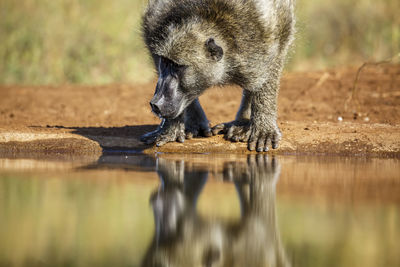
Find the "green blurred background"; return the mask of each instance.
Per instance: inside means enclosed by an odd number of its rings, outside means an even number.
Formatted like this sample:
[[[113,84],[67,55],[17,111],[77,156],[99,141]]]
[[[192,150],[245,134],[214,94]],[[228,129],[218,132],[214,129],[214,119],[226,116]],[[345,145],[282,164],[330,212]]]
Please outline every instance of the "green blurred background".
[[[61,84],[70,83],[83,84],[140,83],[149,81],[154,76],[151,64],[140,36],[140,17],[147,0],[19,0],[0,0],[0,84]],[[290,71],[322,69],[348,65],[358,65],[366,61],[377,61],[389,58],[400,52],[400,0],[297,0],[297,40],[292,50],[286,70]]]

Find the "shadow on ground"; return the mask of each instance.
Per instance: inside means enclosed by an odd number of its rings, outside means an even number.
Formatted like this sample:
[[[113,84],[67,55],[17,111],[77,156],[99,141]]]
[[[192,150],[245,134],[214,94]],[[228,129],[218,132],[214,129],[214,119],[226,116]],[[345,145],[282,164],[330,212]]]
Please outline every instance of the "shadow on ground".
[[[47,125],[46,128],[61,129],[70,130],[70,133],[80,135],[96,142],[100,145],[103,150],[137,151],[141,151],[151,147],[151,145],[146,145],[140,141],[140,136],[148,132],[156,129],[158,125],[137,125],[133,126],[113,127],[69,127],[56,125],[54,126]]]

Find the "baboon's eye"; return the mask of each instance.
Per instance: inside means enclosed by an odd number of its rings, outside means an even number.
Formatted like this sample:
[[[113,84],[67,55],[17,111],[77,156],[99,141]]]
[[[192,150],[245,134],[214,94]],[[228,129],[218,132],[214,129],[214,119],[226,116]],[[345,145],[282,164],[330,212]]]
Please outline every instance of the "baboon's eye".
[[[183,69],[186,67],[183,65],[181,65],[172,60],[168,58],[162,57],[162,59],[164,63],[164,64],[169,66],[173,69],[179,70],[177,69]]]
[[[172,72],[175,77],[178,78],[178,76],[182,74],[185,69],[188,67],[184,65],[180,65],[173,62],[172,68],[170,69],[174,70]]]
[[[186,66],[182,65],[181,65],[171,60],[170,61],[173,68],[179,70],[177,69],[182,69]]]

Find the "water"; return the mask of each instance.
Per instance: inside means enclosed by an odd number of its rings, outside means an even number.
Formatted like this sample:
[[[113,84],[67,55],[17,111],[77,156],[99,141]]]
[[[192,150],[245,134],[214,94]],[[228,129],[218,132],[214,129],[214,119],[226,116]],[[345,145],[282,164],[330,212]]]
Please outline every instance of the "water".
[[[135,154],[120,155],[106,154],[97,159],[0,159],[0,266],[379,266],[400,266],[400,159],[326,157],[205,155],[187,155],[159,154],[154,157]]]

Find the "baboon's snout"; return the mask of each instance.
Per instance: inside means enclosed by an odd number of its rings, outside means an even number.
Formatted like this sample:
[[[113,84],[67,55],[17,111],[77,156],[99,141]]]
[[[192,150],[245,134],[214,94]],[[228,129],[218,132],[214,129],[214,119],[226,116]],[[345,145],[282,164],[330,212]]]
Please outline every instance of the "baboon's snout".
[[[158,116],[162,116],[161,111],[159,105],[159,103],[152,100],[151,102],[150,100],[150,105],[153,113],[154,113]]]
[[[177,85],[169,82],[165,82],[165,80],[159,80],[156,89],[155,93],[150,103],[151,108],[153,113],[159,117],[166,118],[174,118],[179,115],[182,110],[181,106],[183,105],[183,96],[178,90]]]
[[[168,100],[168,101],[164,98],[160,99],[162,100],[155,100],[150,101],[150,105],[153,113],[159,117],[164,118],[174,118],[178,116],[180,112],[181,108],[179,107],[182,105],[181,101]]]
[[[166,118],[171,117],[175,112],[176,107],[174,107],[174,102],[170,100],[163,96],[157,96],[156,94],[150,102],[150,105],[153,113],[159,117]]]

